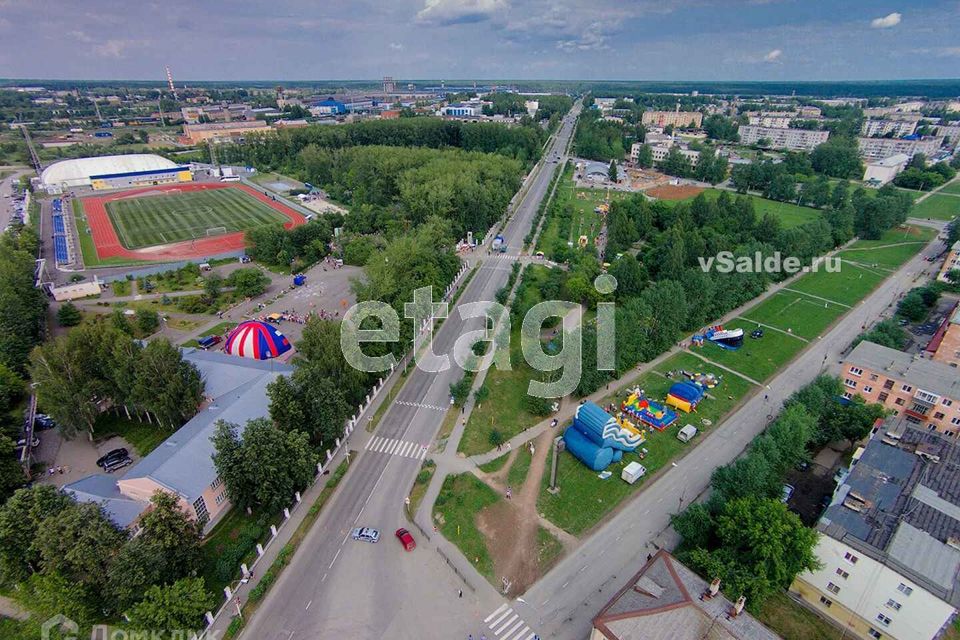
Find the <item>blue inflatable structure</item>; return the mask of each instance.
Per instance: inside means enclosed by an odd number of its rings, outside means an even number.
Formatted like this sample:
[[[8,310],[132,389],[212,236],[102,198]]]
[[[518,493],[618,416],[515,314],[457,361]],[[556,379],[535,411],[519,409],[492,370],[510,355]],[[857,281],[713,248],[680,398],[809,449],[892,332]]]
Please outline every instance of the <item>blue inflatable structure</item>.
[[[578,407],[572,424],[564,433],[564,441],[568,451],[589,468],[595,471],[602,471],[613,462],[620,462],[624,452],[633,451],[646,440],[643,435],[620,426],[614,418],[593,402],[586,402]]]

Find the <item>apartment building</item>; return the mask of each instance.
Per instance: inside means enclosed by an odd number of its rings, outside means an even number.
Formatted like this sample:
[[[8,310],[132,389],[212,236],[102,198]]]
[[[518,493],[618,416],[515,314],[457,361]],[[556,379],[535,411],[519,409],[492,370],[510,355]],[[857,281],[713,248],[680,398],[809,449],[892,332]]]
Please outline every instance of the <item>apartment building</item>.
[[[869,640],[933,640],[951,623],[960,602],[958,578],[960,567],[960,447],[950,438],[918,428],[896,417],[881,424],[836,490],[817,527],[820,534],[815,552],[823,568],[797,576],[789,590],[820,614],[845,629],[844,635]]]
[[[942,265],[938,274],[937,279],[943,282],[950,282],[947,278],[947,274],[954,270],[960,270],[960,241],[956,241],[947,252],[943,265]]]
[[[670,125],[677,127],[691,127],[700,128],[702,125],[703,114],[699,112],[689,112],[676,110],[674,111],[645,111],[642,115],[641,120],[643,125],[654,125],[664,127]]]
[[[865,137],[884,136],[892,133],[896,137],[903,137],[912,135],[916,130],[917,125],[916,121],[885,119],[869,119],[863,122],[861,133]]]
[[[759,113],[752,113],[748,114],[748,123],[755,126],[775,128],[789,128],[791,122],[798,117],[798,113],[794,112],[761,112]]]
[[[780,149],[810,151],[828,140],[829,135],[828,131],[809,130],[741,125],[738,130],[742,144],[755,144],[762,140],[769,141],[769,148]]]
[[[878,160],[898,154],[906,154],[911,158],[918,153],[922,153],[928,157],[933,155],[941,146],[944,140],[942,136],[934,137],[928,137],[907,139],[858,137],[858,144],[861,157],[870,160]]]
[[[864,340],[847,357],[841,368],[846,397],[859,395],[869,402],[882,404],[908,422],[954,438],[960,431],[960,378],[954,368],[945,363],[916,356]]]
[[[960,145],[960,124],[950,124],[946,125],[938,125],[936,128],[936,135],[945,137],[944,138],[949,142],[947,143],[955,146]]]
[[[819,107],[813,106],[799,106],[798,109],[798,113],[800,117],[809,119],[812,118],[820,118],[822,115],[822,111]]]
[[[954,305],[953,309],[948,313],[926,347],[925,351],[932,360],[943,363],[954,368],[960,367],[960,305]]]
[[[659,144],[651,146],[651,150],[654,163],[659,163],[664,161],[674,145],[669,145]],[[687,148],[678,147],[678,151],[689,160],[692,167],[696,167],[699,161],[700,154],[699,151],[691,150]]]

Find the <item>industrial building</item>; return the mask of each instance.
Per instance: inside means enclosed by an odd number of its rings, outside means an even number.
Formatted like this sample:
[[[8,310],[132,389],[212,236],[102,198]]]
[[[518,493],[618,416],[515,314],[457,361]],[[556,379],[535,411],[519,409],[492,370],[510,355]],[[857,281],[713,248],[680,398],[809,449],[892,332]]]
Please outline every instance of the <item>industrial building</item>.
[[[878,160],[899,154],[905,154],[911,158],[919,152],[929,157],[935,154],[942,145],[944,138],[940,137],[882,138],[858,137],[858,144],[860,155],[868,160]]]
[[[150,178],[165,182],[193,179],[183,174],[189,174],[189,167],[182,167],[167,159],[155,154],[129,154],[62,160],[51,165],[41,172],[41,182],[47,190],[54,193],[78,187],[113,188],[128,186],[135,180],[144,180],[143,184],[151,184]]]
[[[916,130],[917,122],[909,120],[877,119],[869,119],[863,122],[861,130],[862,135],[868,137],[884,136],[892,134],[893,136],[898,138],[913,135]]]
[[[892,181],[898,174],[904,170],[911,158],[905,154],[897,154],[878,161],[869,163],[866,166],[863,181],[871,186],[879,187]]]
[[[811,151],[828,140],[829,131],[754,126],[752,125],[743,125],[738,128],[741,143],[747,145],[756,144],[763,140],[767,141],[767,146],[774,149],[798,150]]]
[[[960,603],[960,484],[957,470],[960,463],[960,451],[953,438],[910,425],[903,419],[891,419],[880,425],[864,448],[855,453],[849,474],[841,480],[818,524],[819,537],[815,552],[823,568],[799,575],[790,587],[791,593],[803,600],[806,605],[843,628],[846,636],[864,639],[929,640],[940,637],[944,628],[951,624]]]
[[[702,126],[703,113],[697,111],[693,112],[679,111],[679,107],[676,111],[646,111],[642,113],[641,120],[643,125],[654,125],[664,127],[670,125],[676,127],[685,128],[689,127],[698,128]]]
[[[213,139],[224,139],[237,137],[252,133],[260,133],[274,131],[271,127],[264,122],[256,121],[239,121],[233,122],[198,124],[187,124],[183,125],[184,133],[183,138],[190,144],[196,144]]]
[[[945,363],[927,359],[867,341],[861,341],[843,362],[842,375],[846,397],[860,396],[868,402],[881,404],[910,423],[955,438],[960,431],[960,378],[954,368]]]
[[[479,117],[483,115],[483,110],[484,103],[479,100],[472,100],[467,102],[455,103],[444,106],[441,110],[441,115],[452,117]]]
[[[190,166],[175,166],[170,168],[107,174],[90,176],[91,185],[94,190],[118,189],[186,182],[194,180]]]
[[[226,122],[252,120],[256,117],[249,104],[223,104],[181,107],[181,116],[187,124],[196,124],[206,122]]]

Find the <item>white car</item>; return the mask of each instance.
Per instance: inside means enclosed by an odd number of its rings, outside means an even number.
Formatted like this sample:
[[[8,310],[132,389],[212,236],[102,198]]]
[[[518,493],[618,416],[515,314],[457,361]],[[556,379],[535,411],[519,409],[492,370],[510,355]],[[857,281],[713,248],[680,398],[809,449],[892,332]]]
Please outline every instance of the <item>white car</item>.
[[[362,542],[377,543],[380,537],[380,532],[376,529],[365,527],[357,528],[352,531],[351,536],[354,539]]]

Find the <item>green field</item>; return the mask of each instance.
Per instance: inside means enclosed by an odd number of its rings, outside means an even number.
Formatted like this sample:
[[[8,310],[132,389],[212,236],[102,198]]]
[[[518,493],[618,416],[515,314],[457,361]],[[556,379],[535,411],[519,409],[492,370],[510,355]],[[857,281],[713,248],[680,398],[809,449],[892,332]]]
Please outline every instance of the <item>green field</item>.
[[[795,334],[807,339],[813,339],[821,335],[822,331],[841,315],[846,312],[847,308],[834,303],[827,303],[800,293],[782,291],[773,295],[762,303],[745,312],[744,317],[749,320],[781,329],[785,331],[789,329]]]
[[[821,211],[808,207],[797,206],[791,203],[774,201],[753,195],[744,195],[753,201],[755,211],[759,219],[768,213],[779,219],[784,228],[792,228],[817,219],[821,216]],[[715,200],[722,191],[718,189],[707,189],[702,194],[710,200]],[[677,202],[690,202],[694,198],[688,198],[683,200],[671,201],[665,201],[667,205]],[[731,197],[735,197],[739,194],[727,192]]]
[[[929,196],[924,200],[914,206],[909,215],[915,218],[945,220],[949,220],[956,216],[960,215],[960,197],[953,195],[936,193]],[[957,185],[951,185],[951,188],[958,188]]]
[[[145,264],[145,261],[139,261],[121,257],[113,257],[101,259],[96,251],[96,247],[86,222],[82,199],[74,199],[72,205],[84,266],[88,268],[100,266],[128,266]]]
[[[953,182],[948,184],[941,189],[941,192],[946,193],[951,193],[960,195],[960,180],[954,180]]]
[[[164,195],[147,196],[106,202],[106,210],[124,247],[135,249],[239,231],[288,221],[284,215],[239,189],[226,188]]]
[[[756,339],[749,337],[750,332],[757,328],[756,324],[745,319],[739,318],[724,324],[725,328],[742,328],[747,335],[741,349],[734,351],[724,349],[708,341],[702,348],[698,348],[696,352],[709,360],[734,370],[758,382],[762,382],[770,377],[807,345],[805,341],[782,332],[766,329],[762,338]]]
[[[821,297],[831,301],[850,306],[860,301],[881,282],[885,279],[887,274],[872,269],[868,269],[843,261],[839,272],[820,271],[808,274],[791,284],[790,289]]]

